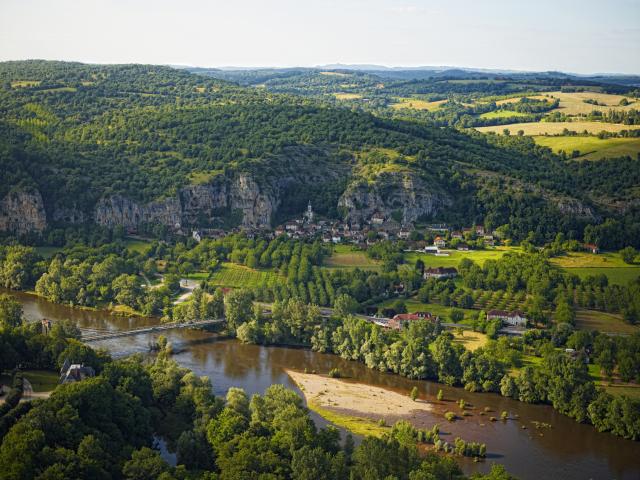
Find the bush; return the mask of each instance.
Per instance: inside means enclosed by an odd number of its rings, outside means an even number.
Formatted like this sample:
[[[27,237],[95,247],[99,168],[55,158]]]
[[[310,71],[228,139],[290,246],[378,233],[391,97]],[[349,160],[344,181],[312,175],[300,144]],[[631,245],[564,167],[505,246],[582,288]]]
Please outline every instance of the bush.
[[[341,378],[341,373],[339,369],[338,368],[334,368],[330,370],[329,375],[332,378]]]
[[[454,412],[448,411],[446,412],[445,412],[444,416],[447,420],[451,422],[455,420],[456,420],[457,416]]]

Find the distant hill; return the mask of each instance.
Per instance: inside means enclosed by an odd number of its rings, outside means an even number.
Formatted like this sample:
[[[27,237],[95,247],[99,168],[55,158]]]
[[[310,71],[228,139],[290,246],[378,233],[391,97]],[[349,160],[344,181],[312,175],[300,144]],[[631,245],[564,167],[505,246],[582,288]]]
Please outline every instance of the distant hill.
[[[580,237],[585,226],[609,218],[627,222],[629,235],[635,232],[638,173],[637,162],[598,162],[585,167],[562,159],[525,137],[493,137],[430,126],[411,120],[384,118],[358,109],[342,108],[312,97],[273,92],[266,88],[245,88],[210,76],[221,72],[207,69],[199,74],[163,66],[137,65],[89,65],[59,62],[30,61],[0,63],[0,167],[5,174],[0,190],[0,229],[25,234],[57,226],[97,223],[104,226],[143,230],[240,225],[263,228],[280,219],[299,214],[310,200],[320,215],[365,223],[375,214],[400,222],[445,221],[463,225],[482,222],[494,227],[503,225],[513,238],[525,238],[530,231],[550,239],[559,231]],[[319,89],[344,77],[303,70],[244,73],[259,78],[260,73],[272,79],[300,78]],[[379,78],[365,72],[353,72],[349,77],[376,88]],[[444,88],[469,88],[467,84],[438,83]]]

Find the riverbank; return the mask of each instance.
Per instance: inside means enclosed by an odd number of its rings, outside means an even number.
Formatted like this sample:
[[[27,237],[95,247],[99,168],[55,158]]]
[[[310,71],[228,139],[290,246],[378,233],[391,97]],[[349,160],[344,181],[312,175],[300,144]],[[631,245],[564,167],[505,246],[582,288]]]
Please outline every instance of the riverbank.
[[[285,371],[303,393],[310,409],[314,411],[327,420],[360,435],[369,435],[380,436],[388,430],[391,425],[400,420],[407,420],[418,428],[424,428],[433,424],[433,405],[423,400],[414,401],[407,395],[403,395],[393,391],[370,385],[314,374],[302,373],[286,369]]]

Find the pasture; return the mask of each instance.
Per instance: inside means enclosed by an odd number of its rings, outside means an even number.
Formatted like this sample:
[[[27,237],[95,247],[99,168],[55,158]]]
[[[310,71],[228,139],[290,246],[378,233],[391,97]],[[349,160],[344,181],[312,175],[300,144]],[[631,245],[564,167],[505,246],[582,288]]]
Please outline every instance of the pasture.
[[[505,253],[510,252],[519,251],[519,247],[512,247],[501,246],[490,249],[462,251],[452,250],[447,251],[450,256],[436,256],[432,254],[428,254],[419,252],[409,252],[405,254],[405,261],[413,266],[419,258],[423,261],[426,267],[457,267],[460,261],[464,258],[469,258],[481,266],[485,263],[485,261],[491,259],[496,260],[502,257]]]
[[[453,343],[457,343],[460,344],[470,351],[474,351],[479,348],[485,346],[489,338],[484,334],[479,332],[475,332],[470,330],[463,330],[462,335],[454,334],[454,338]]]
[[[353,246],[349,245],[336,245],[331,256],[325,259],[323,267],[335,269],[352,269],[357,268],[371,270],[375,270],[380,268],[380,263],[375,260],[369,258],[364,251],[360,250]]]
[[[602,139],[592,136],[535,136],[534,139],[537,144],[551,148],[556,153],[563,151],[570,155],[574,151],[580,151],[580,156],[576,159],[587,160],[598,160],[606,158],[612,158],[624,156],[630,156],[634,159],[640,152],[640,138],[614,138]]]
[[[132,238],[130,237],[126,239],[125,238],[124,243],[126,247],[130,252],[134,252],[143,253],[151,246],[151,242],[144,239],[138,238]]]
[[[12,81],[11,84],[11,88],[25,88],[39,86],[41,82],[42,81],[36,80],[19,80],[17,81]]]
[[[551,263],[563,269],[567,272],[576,275],[581,278],[584,278],[601,274],[605,274],[611,284],[626,285],[640,276],[640,266],[626,264],[617,253],[610,252],[598,254],[594,254],[583,252],[570,252],[564,255],[550,259]]]
[[[27,379],[31,384],[34,392],[48,392],[54,390],[58,384],[59,380],[59,376],[57,372],[45,370],[23,370],[22,372],[25,379]],[[0,375],[0,384],[8,385],[12,385],[12,377],[7,374],[3,375]]]
[[[358,99],[362,98],[362,95],[354,93],[347,93],[341,92],[339,93],[334,93],[333,95],[337,100],[341,100],[345,101]]]
[[[625,323],[620,315],[616,314],[599,311],[583,309],[576,309],[576,328],[592,331],[597,330],[601,332],[620,334],[632,334],[640,331],[640,326]]]
[[[275,272],[267,270],[257,270],[241,265],[224,262],[221,267],[212,274],[209,280],[211,284],[223,287],[236,288],[254,288],[263,285],[271,285],[283,279]]]
[[[596,134],[602,131],[611,132],[619,132],[623,130],[631,130],[640,129],[640,125],[627,125],[588,121],[578,121],[574,122],[541,122],[519,123],[482,127],[476,127],[476,130],[484,133],[491,132],[502,134],[504,129],[508,129],[513,136],[521,129],[526,136],[547,135],[562,135],[565,129],[581,133],[585,131],[592,134]]]
[[[408,109],[421,110],[432,111],[437,109],[448,100],[428,101],[424,100],[415,98],[403,97],[399,97],[396,99],[398,103],[391,104],[392,108],[397,110],[402,109]]]
[[[610,110],[623,110],[638,109],[640,104],[631,97],[626,96],[594,92],[589,91],[587,92],[550,92],[549,95],[560,100],[559,108],[555,110],[568,115],[586,115],[595,110],[606,112]],[[620,101],[625,97],[630,103],[626,106],[619,105]],[[585,103],[585,100],[596,100],[600,105],[594,105],[590,103]]]
[[[528,114],[515,111],[507,110],[494,110],[496,111],[487,112],[480,115],[479,117],[483,119],[503,118],[520,117],[524,117],[528,116]]]

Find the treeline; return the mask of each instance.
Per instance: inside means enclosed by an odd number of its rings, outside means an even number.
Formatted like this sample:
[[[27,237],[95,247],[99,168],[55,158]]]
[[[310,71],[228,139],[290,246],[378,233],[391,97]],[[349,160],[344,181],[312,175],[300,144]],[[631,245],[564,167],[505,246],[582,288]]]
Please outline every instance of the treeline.
[[[555,348],[566,345],[577,346],[581,333],[572,331],[570,324],[559,325],[551,331],[533,330],[522,343],[502,338],[472,352],[453,342],[453,336],[441,330],[439,323],[426,320],[413,321],[400,331],[384,329],[367,321],[348,315],[348,304],[340,302],[336,317],[323,319],[317,307],[295,300],[274,304],[272,317],[267,318],[260,308],[252,309],[252,295],[245,291],[230,292],[225,300],[227,316],[230,328],[243,342],[269,344],[293,344],[307,346],[319,352],[336,354],[345,359],[363,362],[367,367],[399,374],[412,379],[436,380],[451,386],[461,386],[470,391],[495,392],[529,403],[547,403],[560,412],[582,422],[589,422],[601,429],[606,428],[627,438],[640,439],[640,402],[624,396],[615,399],[615,405],[622,405],[626,412],[624,418],[616,421],[612,415],[596,416],[593,404],[604,395],[612,402],[615,398],[605,392],[598,392],[590,376],[583,356],[573,357]],[[541,368],[523,367],[515,378],[507,373],[511,367],[521,368],[521,355],[527,344],[543,357]],[[640,361],[640,335],[636,335],[621,357],[624,364]],[[638,369],[625,374],[638,378]],[[609,428],[615,422],[615,428]]]

